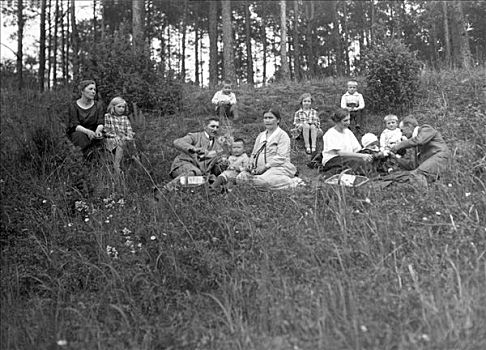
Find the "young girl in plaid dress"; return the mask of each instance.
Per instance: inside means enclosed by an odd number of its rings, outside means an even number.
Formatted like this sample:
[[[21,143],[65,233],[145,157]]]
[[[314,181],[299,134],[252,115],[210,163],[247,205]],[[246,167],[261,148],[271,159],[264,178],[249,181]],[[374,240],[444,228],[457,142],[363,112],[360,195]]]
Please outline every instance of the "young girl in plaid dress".
[[[127,103],[122,97],[116,97],[111,100],[107,110],[109,112],[105,114],[105,123],[104,128],[106,140],[106,147],[114,156],[114,169],[116,174],[119,174],[121,170],[121,161],[123,157],[123,152],[127,141],[132,141],[134,138],[134,133],[132,129],[131,124],[127,116]]]
[[[322,132],[320,128],[320,120],[315,109],[311,108],[311,105],[313,101],[311,94],[305,92],[300,98],[299,102],[302,107],[294,114],[294,124],[295,128],[292,130],[292,134],[299,136],[301,133],[303,136],[306,151],[307,155],[316,151],[316,147],[317,139],[319,132],[322,136]]]

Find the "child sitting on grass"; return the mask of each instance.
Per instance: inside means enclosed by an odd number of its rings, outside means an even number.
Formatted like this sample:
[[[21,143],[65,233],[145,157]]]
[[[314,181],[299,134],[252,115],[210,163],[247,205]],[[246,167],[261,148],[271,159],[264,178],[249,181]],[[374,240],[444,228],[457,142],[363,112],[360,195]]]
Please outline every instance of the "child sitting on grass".
[[[233,141],[231,150],[231,154],[228,158],[228,168],[219,175],[213,183],[212,186],[213,189],[218,190],[230,181],[234,182],[237,176],[240,172],[245,171],[248,167],[250,161],[248,155],[244,151],[244,142],[242,138],[238,138]]]
[[[320,128],[320,120],[315,109],[311,108],[311,106],[313,99],[310,93],[304,93],[300,98],[299,104],[301,105],[301,108],[295,112],[294,119],[294,125],[295,127],[291,132],[293,136],[297,137],[302,134],[307,155],[316,151],[317,138],[319,134],[322,136],[322,131]]]
[[[390,150],[392,146],[402,141],[402,133],[398,126],[398,116],[390,114],[384,117],[385,127],[386,127],[383,131],[380,136],[380,146],[382,150]]]
[[[114,169],[116,174],[119,175],[121,171],[121,161],[123,157],[123,153],[128,141],[132,141],[134,138],[134,133],[132,129],[131,124],[127,116],[127,103],[122,97],[116,97],[111,100],[107,110],[108,112],[105,116],[105,123],[104,128],[106,140],[106,147],[114,156]]]
[[[362,111],[365,106],[363,95],[357,92],[358,83],[353,80],[347,81],[347,92],[342,96],[341,101],[341,108],[350,111],[350,125],[354,130],[352,131],[359,133],[361,127],[362,121]]]
[[[361,143],[364,148],[358,153],[370,154],[373,158],[370,168],[366,170],[368,176],[376,173],[381,174],[387,174],[395,169],[397,165],[393,158],[390,155],[390,151],[380,149],[379,141],[376,135],[372,133],[365,133],[361,139]]]
[[[217,106],[215,108],[216,114],[220,117],[224,117],[236,120],[238,119],[238,114],[236,97],[232,89],[232,84],[230,80],[225,80],[222,89],[216,92],[212,99],[212,103]]]

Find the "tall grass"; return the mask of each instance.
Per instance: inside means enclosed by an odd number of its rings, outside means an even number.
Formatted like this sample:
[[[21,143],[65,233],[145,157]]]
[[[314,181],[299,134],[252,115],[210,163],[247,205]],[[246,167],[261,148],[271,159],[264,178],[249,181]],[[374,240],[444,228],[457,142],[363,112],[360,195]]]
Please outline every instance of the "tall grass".
[[[186,112],[180,116],[148,119],[149,126],[141,139],[146,140],[140,155],[143,167],[127,158],[122,180],[113,178],[110,162],[101,157],[98,161],[83,164],[62,137],[58,122],[66,94],[32,95],[23,104],[15,94],[2,94],[2,155],[6,156],[1,169],[0,188],[2,197],[1,344],[4,349],[361,349],[483,349],[486,345],[486,262],[486,190],[484,186],[484,129],[470,127],[484,122],[485,102],[474,92],[485,72],[481,69],[461,84],[464,74],[429,73],[424,79],[424,97],[413,112],[423,121],[437,125],[450,142],[456,156],[453,169],[425,192],[397,189],[378,191],[370,187],[351,189],[313,185],[296,192],[259,192],[249,187],[236,188],[226,195],[215,195],[203,187],[166,194],[158,203],[151,200],[151,183],[168,181],[167,170],[176,153],[171,146],[172,139],[196,128],[207,111],[201,102],[210,100],[212,92],[194,90],[186,93],[202,97],[187,99]],[[342,82],[317,82],[238,91],[245,117],[238,130],[251,142],[260,126],[257,117],[265,104],[279,103],[291,116],[293,98],[305,91],[323,93],[328,101]],[[306,169],[302,175],[310,179],[318,174]],[[293,159],[303,171],[304,159]]]

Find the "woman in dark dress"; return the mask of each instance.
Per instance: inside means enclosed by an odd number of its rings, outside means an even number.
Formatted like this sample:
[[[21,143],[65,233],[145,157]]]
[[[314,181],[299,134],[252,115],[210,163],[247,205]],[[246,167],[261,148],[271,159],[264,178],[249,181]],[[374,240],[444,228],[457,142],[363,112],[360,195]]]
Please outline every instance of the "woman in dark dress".
[[[99,101],[95,101],[96,91],[96,83],[92,80],[83,80],[78,86],[81,97],[69,105],[67,123],[67,134],[72,143],[79,148],[85,153],[89,148],[97,143],[101,143],[104,120],[105,109],[103,103]]]

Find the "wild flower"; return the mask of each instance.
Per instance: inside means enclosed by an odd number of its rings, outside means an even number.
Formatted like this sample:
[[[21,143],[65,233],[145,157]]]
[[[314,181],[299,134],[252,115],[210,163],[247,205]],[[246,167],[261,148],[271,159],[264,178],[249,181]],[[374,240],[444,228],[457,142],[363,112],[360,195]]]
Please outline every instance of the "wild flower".
[[[442,215],[441,214],[438,210],[435,214],[438,216]]]
[[[73,223],[68,223],[67,225],[68,227],[72,227],[73,225]]]
[[[361,325],[360,328],[362,332],[367,332],[368,330],[366,326],[365,325]]]
[[[125,227],[122,231],[122,234],[125,236],[127,236],[131,234],[132,233],[129,229]]]
[[[126,201],[122,198],[120,199],[119,199],[117,203],[121,206],[124,206],[125,202]]]
[[[154,235],[153,235],[149,238],[152,240],[156,240],[156,236]]]
[[[118,257],[118,252],[115,247],[113,247],[109,245],[106,246],[106,251],[109,256],[115,258],[113,259],[117,259]]]
[[[87,217],[84,219],[85,222],[89,222],[90,219]]]
[[[65,346],[67,345],[67,341],[63,339],[61,339],[56,342],[58,346]]]
[[[47,203],[47,200],[43,199],[45,200],[42,200],[42,203],[45,204]]]
[[[471,194],[472,193],[466,192],[465,195],[465,197],[469,197]]]
[[[75,202],[75,209],[80,212],[84,211],[88,209],[88,205],[83,201],[80,200]]]

